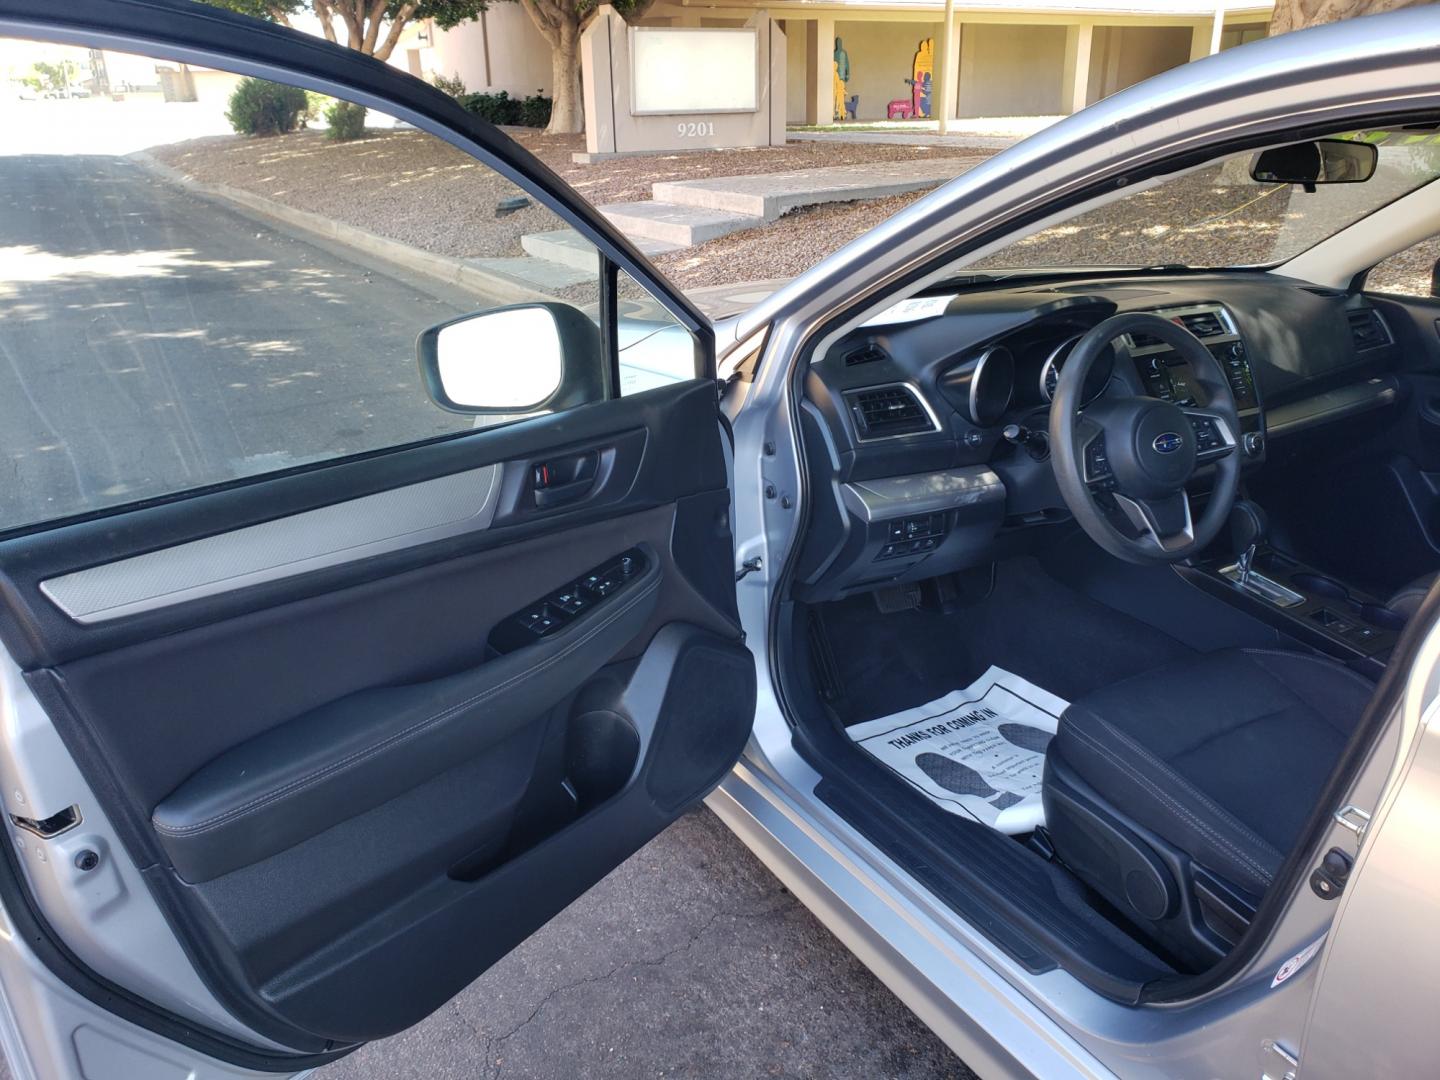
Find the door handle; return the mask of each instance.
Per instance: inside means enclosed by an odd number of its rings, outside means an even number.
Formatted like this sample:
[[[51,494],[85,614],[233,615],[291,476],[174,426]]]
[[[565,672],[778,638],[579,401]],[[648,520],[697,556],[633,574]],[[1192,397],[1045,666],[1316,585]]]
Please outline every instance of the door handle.
[[[534,504],[537,509],[547,509],[580,499],[594,487],[598,469],[598,451],[586,452],[535,463],[532,467],[532,484]]]

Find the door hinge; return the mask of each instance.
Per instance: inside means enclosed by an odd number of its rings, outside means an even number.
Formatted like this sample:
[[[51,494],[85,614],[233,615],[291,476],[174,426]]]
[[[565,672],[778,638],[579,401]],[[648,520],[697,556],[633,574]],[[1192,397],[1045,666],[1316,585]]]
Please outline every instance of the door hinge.
[[[1283,1046],[1271,1039],[1265,1039],[1262,1043],[1261,1054],[1262,1080],[1296,1080],[1298,1073],[1298,1058]]]
[[[762,557],[756,556],[744,561],[736,572],[734,581],[738,582],[751,573],[760,570],[763,565]]]

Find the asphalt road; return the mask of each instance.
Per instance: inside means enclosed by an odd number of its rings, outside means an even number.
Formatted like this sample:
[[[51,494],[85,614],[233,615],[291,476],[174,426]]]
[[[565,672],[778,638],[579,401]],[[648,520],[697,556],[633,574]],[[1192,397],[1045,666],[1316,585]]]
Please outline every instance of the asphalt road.
[[[103,155],[0,156],[0,458],[10,475],[0,487],[0,527],[61,516],[335,456],[406,442],[470,426],[470,419],[436,409],[420,387],[414,360],[414,336],[426,326],[491,301],[379,271],[344,253],[279,232],[167,183],[126,157]]]

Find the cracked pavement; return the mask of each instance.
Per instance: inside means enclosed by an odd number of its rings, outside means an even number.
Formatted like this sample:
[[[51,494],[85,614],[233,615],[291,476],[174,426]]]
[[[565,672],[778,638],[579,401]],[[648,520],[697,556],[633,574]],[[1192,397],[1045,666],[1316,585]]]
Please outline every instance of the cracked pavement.
[[[318,1071],[314,1080],[584,1077],[941,1077],[970,1080],[974,1075],[799,903],[707,809],[686,815],[421,1025]]]

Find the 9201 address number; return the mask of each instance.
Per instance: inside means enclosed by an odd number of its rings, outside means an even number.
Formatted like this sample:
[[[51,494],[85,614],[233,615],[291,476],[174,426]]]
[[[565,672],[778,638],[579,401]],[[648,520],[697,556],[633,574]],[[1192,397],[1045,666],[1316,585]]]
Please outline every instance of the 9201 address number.
[[[713,122],[678,122],[677,127],[677,135],[682,138],[690,138],[714,136],[715,132],[715,126]]]

